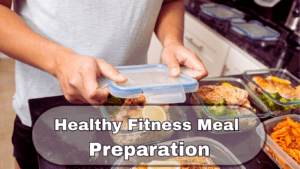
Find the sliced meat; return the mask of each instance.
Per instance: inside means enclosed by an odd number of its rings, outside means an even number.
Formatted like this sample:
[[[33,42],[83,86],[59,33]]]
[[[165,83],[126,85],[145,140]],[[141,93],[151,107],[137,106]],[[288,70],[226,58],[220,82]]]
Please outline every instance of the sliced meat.
[[[253,81],[257,83],[260,87],[267,91],[267,92],[272,93],[278,92],[284,98],[289,100],[296,97],[298,99],[300,99],[300,93],[298,89],[297,90],[290,85],[283,83],[278,82],[271,80],[265,79],[259,76],[256,76],[252,78]]]
[[[205,86],[201,86],[197,92],[200,98],[204,101],[210,101],[214,103],[218,103],[219,102],[223,100],[221,99],[225,99],[226,103],[231,104],[235,104],[240,105],[247,101],[248,97],[248,92],[245,90],[232,86],[221,86],[207,85],[203,85]]]

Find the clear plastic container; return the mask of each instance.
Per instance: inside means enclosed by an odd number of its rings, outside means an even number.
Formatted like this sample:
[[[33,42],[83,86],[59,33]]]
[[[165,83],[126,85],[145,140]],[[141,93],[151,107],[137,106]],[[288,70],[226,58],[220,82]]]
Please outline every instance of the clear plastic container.
[[[208,15],[208,17],[220,20],[229,20],[233,19],[244,18],[244,14],[241,12],[233,8],[227,7],[229,6],[215,4],[209,3],[210,4],[205,4],[201,5],[201,10],[204,14]]]
[[[247,41],[261,46],[264,47],[275,45],[277,44],[280,33],[273,29],[267,26],[263,26],[260,22],[253,20],[248,22],[244,21],[232,21],[230,31],[237,36],[243,38]]]
[[[237,111],[240,111],[242,115],[232,116],[217,116],[210,112],[207,108],[202,100],[196,92],[192,94],[191,100],[192,106],[197,114],[198,118],[211,119],[214,121],[222,121],[220,122],[229,121],[234,121],[234,117],[239,119],[239,131],[217,131],[213,130],[209,132],[218,134],[229,133],[234,133],[248,131],[256,127],[260,122],[260,118],[265,118],[269,116],[269,110],[265,104],[259,99],[241,79],[235,78],[207,78],[200,81],[199,84],[200,87],[204,85],[222,85],[222,83],[228,83],[235,87],[246,90],[248,93],[248,99],[250,102],[251,107],[256,110],[251,110],[248,108],[240,106],[240,107],[236,106],[234,107],[238,107]],[[225,107],[230,108],[235,105],[228,105]],[[247,111],[247,114],[243,115],[242,113]]]
[[[193,138],[188,138],[176,140],[172,140],[170,141],[157,144],[155,145],[170,145],[174,142],[178,143],[177,144],[177,146],[180,141],[183,141],[185,146],[193,145],[197,147],[199,145],[205,145],[209,146],[210,150],[210,157],[211,159],[214,163],[216,165],[222,169],[245,169],[245,168],[242,164],[225,146],[218,142],[212,139],[204,137],[191,137]],[[173,157],[160,157],[156,155],[157,156],[151,157],[139,157],[135,156],[130,158],[128,161],[123,161],[123,157],[116,161],[113,166],[112,169],[121,169],[130,168],[138,165],[142,163],[148,163],[154,160],[161,161],[167,160],[168,159]],[[168,168],[166,167],[161,167],[164,168]]]
[[[166,140],[172,136],[174,132],[173,130],[168,131],[160,130],[162,131],[155,130],[157,131],[140,131],[137,129],[135,129],[131,131],[125,130],[121,130],[118,134],[114,134],[110,131],[110,135],[115,144],[122,145],[134,145],[147,144],[151,144],[159,142]],[[176,105],[172,105],[168,106],[170,107],[167,113],[167,121],[180,121],[182,122],[186,120],[186,116],[184,112]],[[110,116],[111,113],[109,111],[106,107],[107,106],[101,106],[100,109],[103,117],[110,121],[113,121]]]
[[[280,122],[284,121],[284,118],[288,116],[294,121],[300,122],[300,115],[287,115],[283,116],[277,117],[265,121],[256,128],[256,130],[258,134],[261,138],[261,146],[263,147],[263,151],[267,154],[272,161],[277,164],[279,168],[284,169],[299,169],[300,165],[293,159],[282,149],[280,147],[277,143],[275,143],[269,135],[273,132],[273,128]]]
[[[144,93],[147,103],[156,104],[182,103],[186,101],[186,93],[195,92],[198,88],[198,82],[193,78],[182,73],[177,77],[172,77],[167,66],[162,64],[151,64],[149,65],[123,66],[116,67],[120,72],[122,74],[127,77],[128,81],[124,83],[116,83],[110,79],[104,78],[108,82],[109,88],[109,92],[114,96],[121,98],[139,98]]]
[[[263,78],[266,78],[270,76],[273,76],[281,79],[285,79],[291,82],[291,86],[294,88],[300,85],[300,80],[296,78],[296,77],[286,70],[284,69],[265,69],[261,70],[249,70],[244,72],[243,75],[249,82],[248,85],[255,93],[257,89],[261,91],[262,91],[262,93],[266,95],[274,102],[281,105],[291,105],[300,104],[300,100],[287,102],[283,102],[279,101],[274,98],[265,90],[255,82],[251,79],[254,78],[252,77],[259,76]],[[297,108],[286,111],[272,111],[270,112],[272,116],[277,116],[287,114],[299,114],[300,112],[300,108],[296,109]]]

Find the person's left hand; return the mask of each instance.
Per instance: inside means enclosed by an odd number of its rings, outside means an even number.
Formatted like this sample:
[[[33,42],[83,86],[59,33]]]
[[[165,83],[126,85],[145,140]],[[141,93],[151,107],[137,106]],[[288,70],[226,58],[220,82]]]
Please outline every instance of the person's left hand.
[[[191,51],[179,43],[174,43],[167,46],[163,49],[162,56],[162,60],[165,62],[169,69],[171,76],[176,77],[180,74],[180,66],[184,66],[190,69],[194,70],[199,71],[199,76],[194,77],[195,79],[200,80],[204,78],[208,75],[208,73],[205,67],[202,62],[195,53]]]

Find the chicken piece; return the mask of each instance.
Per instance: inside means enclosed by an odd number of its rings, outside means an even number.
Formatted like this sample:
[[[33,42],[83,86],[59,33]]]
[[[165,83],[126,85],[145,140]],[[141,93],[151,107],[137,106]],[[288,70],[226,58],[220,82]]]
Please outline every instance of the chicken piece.
[[[189,157],[185,156],[187,157],[177,157],[171,158],[165,161],[172,162],[177,162],[181,164],[180,169],[220,169],[219,167],[215,166],[213,165],[215,165],[211,159],[206,157],[199,157],[201,156],[195,157]],[[145,166],[139,166],[137,167],[132,168],[134,169],[146,169],[149,167]],[[168,168],[166,167],[160,167],[163,168]],[[206,165],[207,165],[207,167],[203,167]]]
[[[124,119],[127,115],[127,112],[131,109],[129,108],[131,107],[127,106],[124,105],[120,107],[119,111],[115,117],[116,120],[119,121],[123,121]]]
[[[125,99],[124,104],[124,105],[137,106],[137,105],[141,106],[145,104],[146,104],[146,100],[144,95],[142,94],[140,98],[131,98]]]
[[[245,90],[232,86],[221,86],[207,85],[203,85],[205,86],[201,86],[197,92],[200,98],[204,101],[210,101],[213,103],[217,103],[221,101],[223,99],[225,99],[226,103],[230,104],[234,104],[241,105],[246,102],[247,102],[248,98],[248,92]]]
[[[136,109],[132,109],[128,111],[127,116],[128,114],[129,118],[138,119],[139,118],[143,118],[142,112],[142,108],[140,106],[136,106],[135,105]]]
[[[272,93],[278,92],[280,95],[286,99],[290,100],[293,98],[298,98],[296,99],[300,100],[300,88],[298,85],[297,89],[296,89],[291,86],[287,84],[278,82],[271,80],[265,79],[259,76],[256,76],[252,78],[253,81],[257,83],[260,87],[267,91],[267,92]]]
[[[299,84],[296,88],[296,92],[298,93],[297,99],[299,100],[300,96],[300,86]]]

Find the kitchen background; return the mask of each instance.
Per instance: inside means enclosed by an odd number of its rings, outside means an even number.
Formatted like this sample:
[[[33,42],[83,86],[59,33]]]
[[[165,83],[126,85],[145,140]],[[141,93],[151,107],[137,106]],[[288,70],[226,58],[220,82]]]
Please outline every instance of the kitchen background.
[[[185,0],[186,13],[185,14],[185,23],[184,42],[187,47],[198,55],[204,63],[209,72],[209,77],[223,76],[237,74],[241,74],[244,70],[257,69],[274,68],[274,67],[287,69],[299,78],[300,74],[299,66],[300,62],[299,60],[300,42],[299,0],[199,0]],[[11,138],[13,127],[13,122],[15,115],[11,103],[12,97],[15,91],[14,76],[14,61],[0,53],[0,147],[0,169],[9,169],[14,168],[14,160],[12,157],[12,149]],[[151,42],[148,54],[148,63],[161,63],[160,56],[163,47],[154,35]]]
[[[210,76],[221,76],[239,74],[246,70],[252,69],[273,68],[286,68],[299,78],[299,59],[300,41],[299,0],[219,0],[185,0],[186,13],[185,16],[185,25],[184,40],[185,46],[197,54],[204,63],[209,72]],[[154,35],[149,51],[149,63],[160,63],[160,54],[162,47]]]

